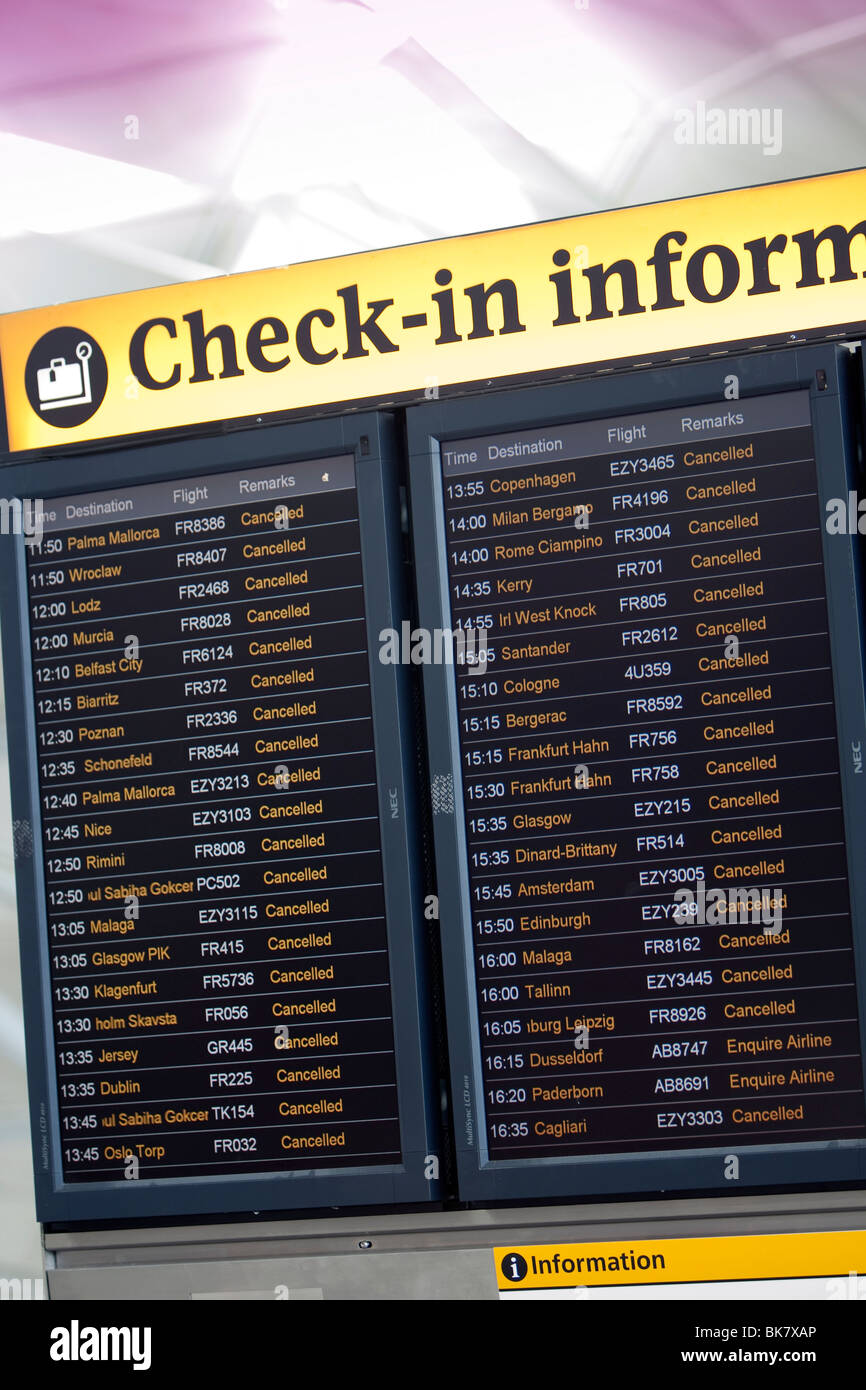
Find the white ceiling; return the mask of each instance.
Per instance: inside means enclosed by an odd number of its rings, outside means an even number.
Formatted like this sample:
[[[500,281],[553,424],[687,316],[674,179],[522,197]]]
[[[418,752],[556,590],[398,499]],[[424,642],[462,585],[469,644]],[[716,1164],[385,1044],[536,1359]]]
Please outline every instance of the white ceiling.
[[[505,225],[866,164],[866,5],[855,0],[721,0],[708,7],[689,0],[216,0],[30,0],[26,6],[0,0],[0,311]],[[705,106],[781,111],[782,147],[774,156],[758,145],[685,145],[674,140],[678,110]]]

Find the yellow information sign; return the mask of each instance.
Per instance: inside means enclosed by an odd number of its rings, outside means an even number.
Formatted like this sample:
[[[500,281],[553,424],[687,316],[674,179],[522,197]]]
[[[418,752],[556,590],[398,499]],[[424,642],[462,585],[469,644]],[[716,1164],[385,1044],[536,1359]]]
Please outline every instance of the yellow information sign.
[[[494,1255],[498,1290],[702,1283],[706,1282],[844,1276],[866,1272],[866,1230],[785,1234],[646,1240],[495,1248]]]
[[[349,402],[425,399],[443,387],[660,358],[715,345],[837,331],[852,334],[866,325],[866,169],[845,173],[590,215],[103,298],[0,316],[0,353],[10,449],[21,451]]]

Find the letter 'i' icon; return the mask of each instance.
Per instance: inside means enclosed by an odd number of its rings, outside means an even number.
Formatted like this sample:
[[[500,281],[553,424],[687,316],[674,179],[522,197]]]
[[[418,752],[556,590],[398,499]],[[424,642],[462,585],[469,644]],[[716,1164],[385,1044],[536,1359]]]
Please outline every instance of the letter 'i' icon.
[[[521,1282],[525,1277],[528,1270],[527,1262],[520,1254],[512,1252],[503,1257],[500,1267],[505,1278],[512,1282]]]

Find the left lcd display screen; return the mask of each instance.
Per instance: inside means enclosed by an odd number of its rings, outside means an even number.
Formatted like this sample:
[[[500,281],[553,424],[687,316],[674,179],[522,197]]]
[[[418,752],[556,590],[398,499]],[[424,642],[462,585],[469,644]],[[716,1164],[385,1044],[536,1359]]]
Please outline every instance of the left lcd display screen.
[[[42,544],[27,546],[26,573],[35,739],[62,1171],[66,1184],[109,1182],[125,1176],[160,1179],[400,1164],[401,1146],[364,585],[354,457],[341,456],[52,499],[46,503]]]

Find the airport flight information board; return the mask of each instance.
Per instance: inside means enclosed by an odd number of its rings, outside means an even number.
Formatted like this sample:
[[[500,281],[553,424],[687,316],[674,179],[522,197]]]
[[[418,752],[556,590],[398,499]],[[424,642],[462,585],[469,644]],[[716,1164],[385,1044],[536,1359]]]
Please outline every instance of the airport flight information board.
[[[861,1044],[819,501],[808,391],[485,434],[444,432],[437,451],[448,626],[483,629],[482,660],[450,671],[462,822],[471,1031],[478,1060],[479,1149],[499,1173],[509,1161],[853,1140],[866,1136]]]
[[[850,354],[834,346],[422,403],[406,412],[406,467],[398,421],[382,411],[7,465],[7,496],[38,499],[42,534],[0,537],[0,600],[37,1207],[44,1222],[115,1221],[458,1202],[514,1202],[855,1184],[866,1177],[863,1041],[866,928],[866,711]]]
[[[126,1207],[153,1180],[377,1171],[397,1175],[406,1163],[401,1127],[365,586],[354,456],[341,454],[47,499],[41,543],[25,547],[30,650],[60,1154],[65,1185],[123,1182]],[[410,1195],[427,1199],[435,1189],[422,1176],[420,1155]],[[415,1074],[408,1109],[424,1111],[423,1078]],[[398,932],[411,937],[411,915],[402,904]],[[280,1204],[294,1206],[301,1188],[296,1183]],[[392,814],[405,808],[394,787]],[[381,1190],[400,1195],[392,1177]]]

